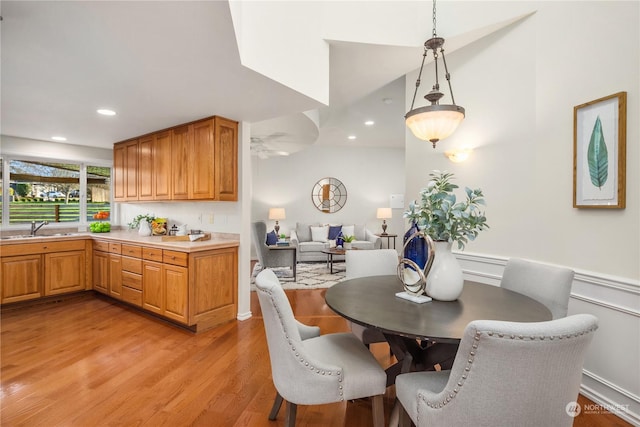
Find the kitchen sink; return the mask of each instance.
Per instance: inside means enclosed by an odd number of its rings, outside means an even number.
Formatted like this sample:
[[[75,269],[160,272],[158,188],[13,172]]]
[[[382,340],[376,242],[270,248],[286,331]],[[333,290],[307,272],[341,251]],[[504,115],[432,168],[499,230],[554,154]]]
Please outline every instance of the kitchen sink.
[[[14,235],[12,236],[5,236],[0,238],[3,240],[9,240],[27,238],[31,238],[35,236],[27,235]]]
[[[10,240],[30,238],[38,238],[55,237],[72,236],[80,234],[78,233],[68,232],[66,233],[44,234],[36,234],[35,236],[31,235],[17,235],[0,237],[0,240]]]

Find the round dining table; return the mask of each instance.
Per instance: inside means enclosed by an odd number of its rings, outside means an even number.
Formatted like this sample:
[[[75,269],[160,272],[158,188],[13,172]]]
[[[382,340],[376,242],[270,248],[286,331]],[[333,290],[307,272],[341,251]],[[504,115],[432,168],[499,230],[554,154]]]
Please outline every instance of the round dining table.
[[[388,383],[392,384],[397,374],[411,370],[431,370],[439,359],[455,352],[457,345],[463,336],[467,324],[474,320],[493,320],[523,322],[535,322],[551,320],[553,316],[546,306],[535,300],[522,294],[496,286],[466,281],[461,296],[455,301],[432,301],[424,303],[418,303],[397,297],[396,293],[403,292],[402,282],[395,276],[373,276],[345,280],[329,288],[325,295],[326,304],[338,314],[347,319],[368,328],[375,328],[384,334],[398,363],[387,369]]]

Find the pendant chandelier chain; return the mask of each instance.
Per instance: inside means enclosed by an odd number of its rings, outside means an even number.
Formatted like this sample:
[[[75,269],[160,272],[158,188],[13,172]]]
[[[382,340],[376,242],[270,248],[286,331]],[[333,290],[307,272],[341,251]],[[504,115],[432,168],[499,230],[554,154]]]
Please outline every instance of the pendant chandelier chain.
[[[436,1],[434,0],[433,3],[433,18],[432,16],[433,24],[433,30],[432,34],[433,38],[435,38],[437,37],[436,28]]]

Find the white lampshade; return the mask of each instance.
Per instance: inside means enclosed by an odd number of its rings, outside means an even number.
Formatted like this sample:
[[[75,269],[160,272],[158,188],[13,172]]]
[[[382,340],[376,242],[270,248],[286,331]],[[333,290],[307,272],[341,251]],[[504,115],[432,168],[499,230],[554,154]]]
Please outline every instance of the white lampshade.
[[[279,220],[286,219],[285,210],[284,208],[270,208],[269,211],[269,217],[267,217],[271,220]]]
[[[406,119],[406,124],[417,138],[434,143],[451,135],[465,117],[463,108],[453,105],[439,105],[435,106],[428,106],[414,110],[407,114]]]
[[[377,219],[391,219],[392,217],[392,209],[390,208],[377,208]]]

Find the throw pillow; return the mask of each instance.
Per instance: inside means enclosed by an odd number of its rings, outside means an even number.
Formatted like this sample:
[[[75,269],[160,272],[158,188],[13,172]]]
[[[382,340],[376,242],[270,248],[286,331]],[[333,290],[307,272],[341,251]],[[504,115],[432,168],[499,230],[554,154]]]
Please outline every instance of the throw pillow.
[[[270,231],[272,232],[267,233],[266,240],[266,244],[270,246],[272,245],[276,245],[278,240],[278,236],[276,235],[275,231]]]
[[[316,226],[312,226],[310,227],[311,231],[311,240],[315,242],[327,242],[328,236],[329,227],[327,226],[322,226],[314,227]]]
[[[354,236],[355,234],[355,226],[353,225],[349,225],[347,226],[343,225],[342,228],[342,232],[343,236]]]
[[[330,225],[329,227],[328,238],[330,240],[335,240],[340,233],[342,226],[340,225],[334,226]]]
[[[308,223],[297,223],[296,226],[296,233],[298,237],[298,241],[301,242],[307,242],[311,241],[311,237],[310,224]]]

